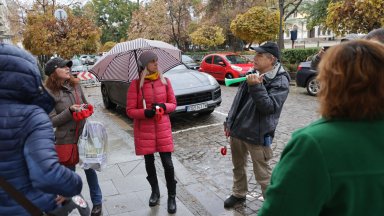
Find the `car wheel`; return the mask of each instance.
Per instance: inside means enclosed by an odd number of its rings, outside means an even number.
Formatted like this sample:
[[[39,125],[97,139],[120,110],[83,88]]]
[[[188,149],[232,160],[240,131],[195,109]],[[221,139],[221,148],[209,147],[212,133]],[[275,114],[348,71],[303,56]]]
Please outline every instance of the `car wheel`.
[[[214,110],[215,109],[209,109],[211,110],[207,110],[205,111],[199,112],[199,115],[204,115],[202,116],[206,115],[210,115]]]
[[[317,81],[315,76],[312,76],[308,81],[306,87],[308,94],[312,96],[316,96],[318,92],[320,89],[320,85],[318,81]]]
[[[108,94],[107,90],[105,86],[102,86],[101,89],[103,101],[104,105],[106,109],[114,109],[116,106],[117,105],[111,102],[109,97]]]
[[[231,73],[227,73],[225,76],[225,78],[229,79],[233,79],[233,75]]]

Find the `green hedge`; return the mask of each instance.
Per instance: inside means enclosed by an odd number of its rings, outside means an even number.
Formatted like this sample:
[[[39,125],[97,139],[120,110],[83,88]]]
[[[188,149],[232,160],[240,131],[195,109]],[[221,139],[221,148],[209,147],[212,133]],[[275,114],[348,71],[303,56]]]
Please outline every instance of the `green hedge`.
[[[315,54],[319,51],[319,48],[305,48],[301,49],[286,49],[282,50],[281,55],[282,53],[282,62],[285,63],[293,64],[297,64],[301,62],[306,61],[309,56],[313,56]]]

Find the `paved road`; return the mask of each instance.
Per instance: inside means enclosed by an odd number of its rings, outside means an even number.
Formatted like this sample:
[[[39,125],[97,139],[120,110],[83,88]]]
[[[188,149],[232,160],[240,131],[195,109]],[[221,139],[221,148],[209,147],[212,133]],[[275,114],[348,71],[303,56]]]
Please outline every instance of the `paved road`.
[[[233,210],[227,210],[223,208],[223,202],[227,196],[231,195],[232,179],[232,166],[230,149],[225,157],[220,154],[220,148],[229,144],[223,134],[223,129],[222,124],[230,108],[233,98],[237,91],[237,87],[228,87],[222,86],[222,91],[223,103],[211,115],[205,116],[188,116],[176,117],[172,119],[172,128],[175,144],[175,151],[174,156],[176,160],[182,164],[180,170],[175,169],[177,177],[184,182],[193,182],[193,184],[185,183],[183,187],[179,187],[178,199],[195,215],[254,215],[263,203],[258,198],[261,194],[260,187],[256,184],[251,165],[248,168],[249,192],[247,196],[247,201],[245,206],[238,206]],[[272,147],[274,151],[274,157],[271,161],[273,166],[278,162],[280,155],[292,132],[297,129],[304,126],[318,118],[316,111],[318,105],[315,97],[307,95],[305,89],[295,87],[291,86],[290,93],[283,110]],[[132,123],[124,114],[124,110],[110,111],[106,110],[102,107],[100,91],[98,87],[84,89],[86,93],[96,105],[96,109],[103,113],[100,117],[107,116],[112,116],[115,124],[110,126],[122,128],[126,133],[126,139],[131,143],[133,134]],[[111,163],[120,161],[118,156],[109,162]],[[191,195],[195,198],[193,200],[189,199]],[[133,151],[132,146],[129,151]],[[119,147],[116,147],[117,152]]]

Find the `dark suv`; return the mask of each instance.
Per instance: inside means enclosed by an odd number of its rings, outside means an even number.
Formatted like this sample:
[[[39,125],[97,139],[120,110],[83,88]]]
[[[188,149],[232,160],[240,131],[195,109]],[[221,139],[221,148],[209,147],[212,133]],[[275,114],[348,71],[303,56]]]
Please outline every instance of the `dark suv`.
[[[296,82],[297,86],[306,88],[309,95],[314,96],[316,96],[320,88],[319,82],[316,80],[317,72],[316,70],[311,69],[311,61],[307,61],[305,62],[301,62],[298,67],[296,75]]]

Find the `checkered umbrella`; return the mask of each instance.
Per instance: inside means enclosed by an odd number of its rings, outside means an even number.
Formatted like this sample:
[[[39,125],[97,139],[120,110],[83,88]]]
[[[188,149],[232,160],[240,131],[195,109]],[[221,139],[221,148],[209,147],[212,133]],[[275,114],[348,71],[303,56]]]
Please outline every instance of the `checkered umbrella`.
[[[94,65],[89,71],[96,76],[99,81],[108,80],[116,80],[128,82],[138,78],[138,68],[137,59],[145,50],[151,50],[158,55],[158,63],[160,72],[164,72],[178,65],[182,64],[181,59],[181,51],[177,48],[167,43],[160,41],[144,39],[140,38],[135,40],[119,43],[117,44]]]

